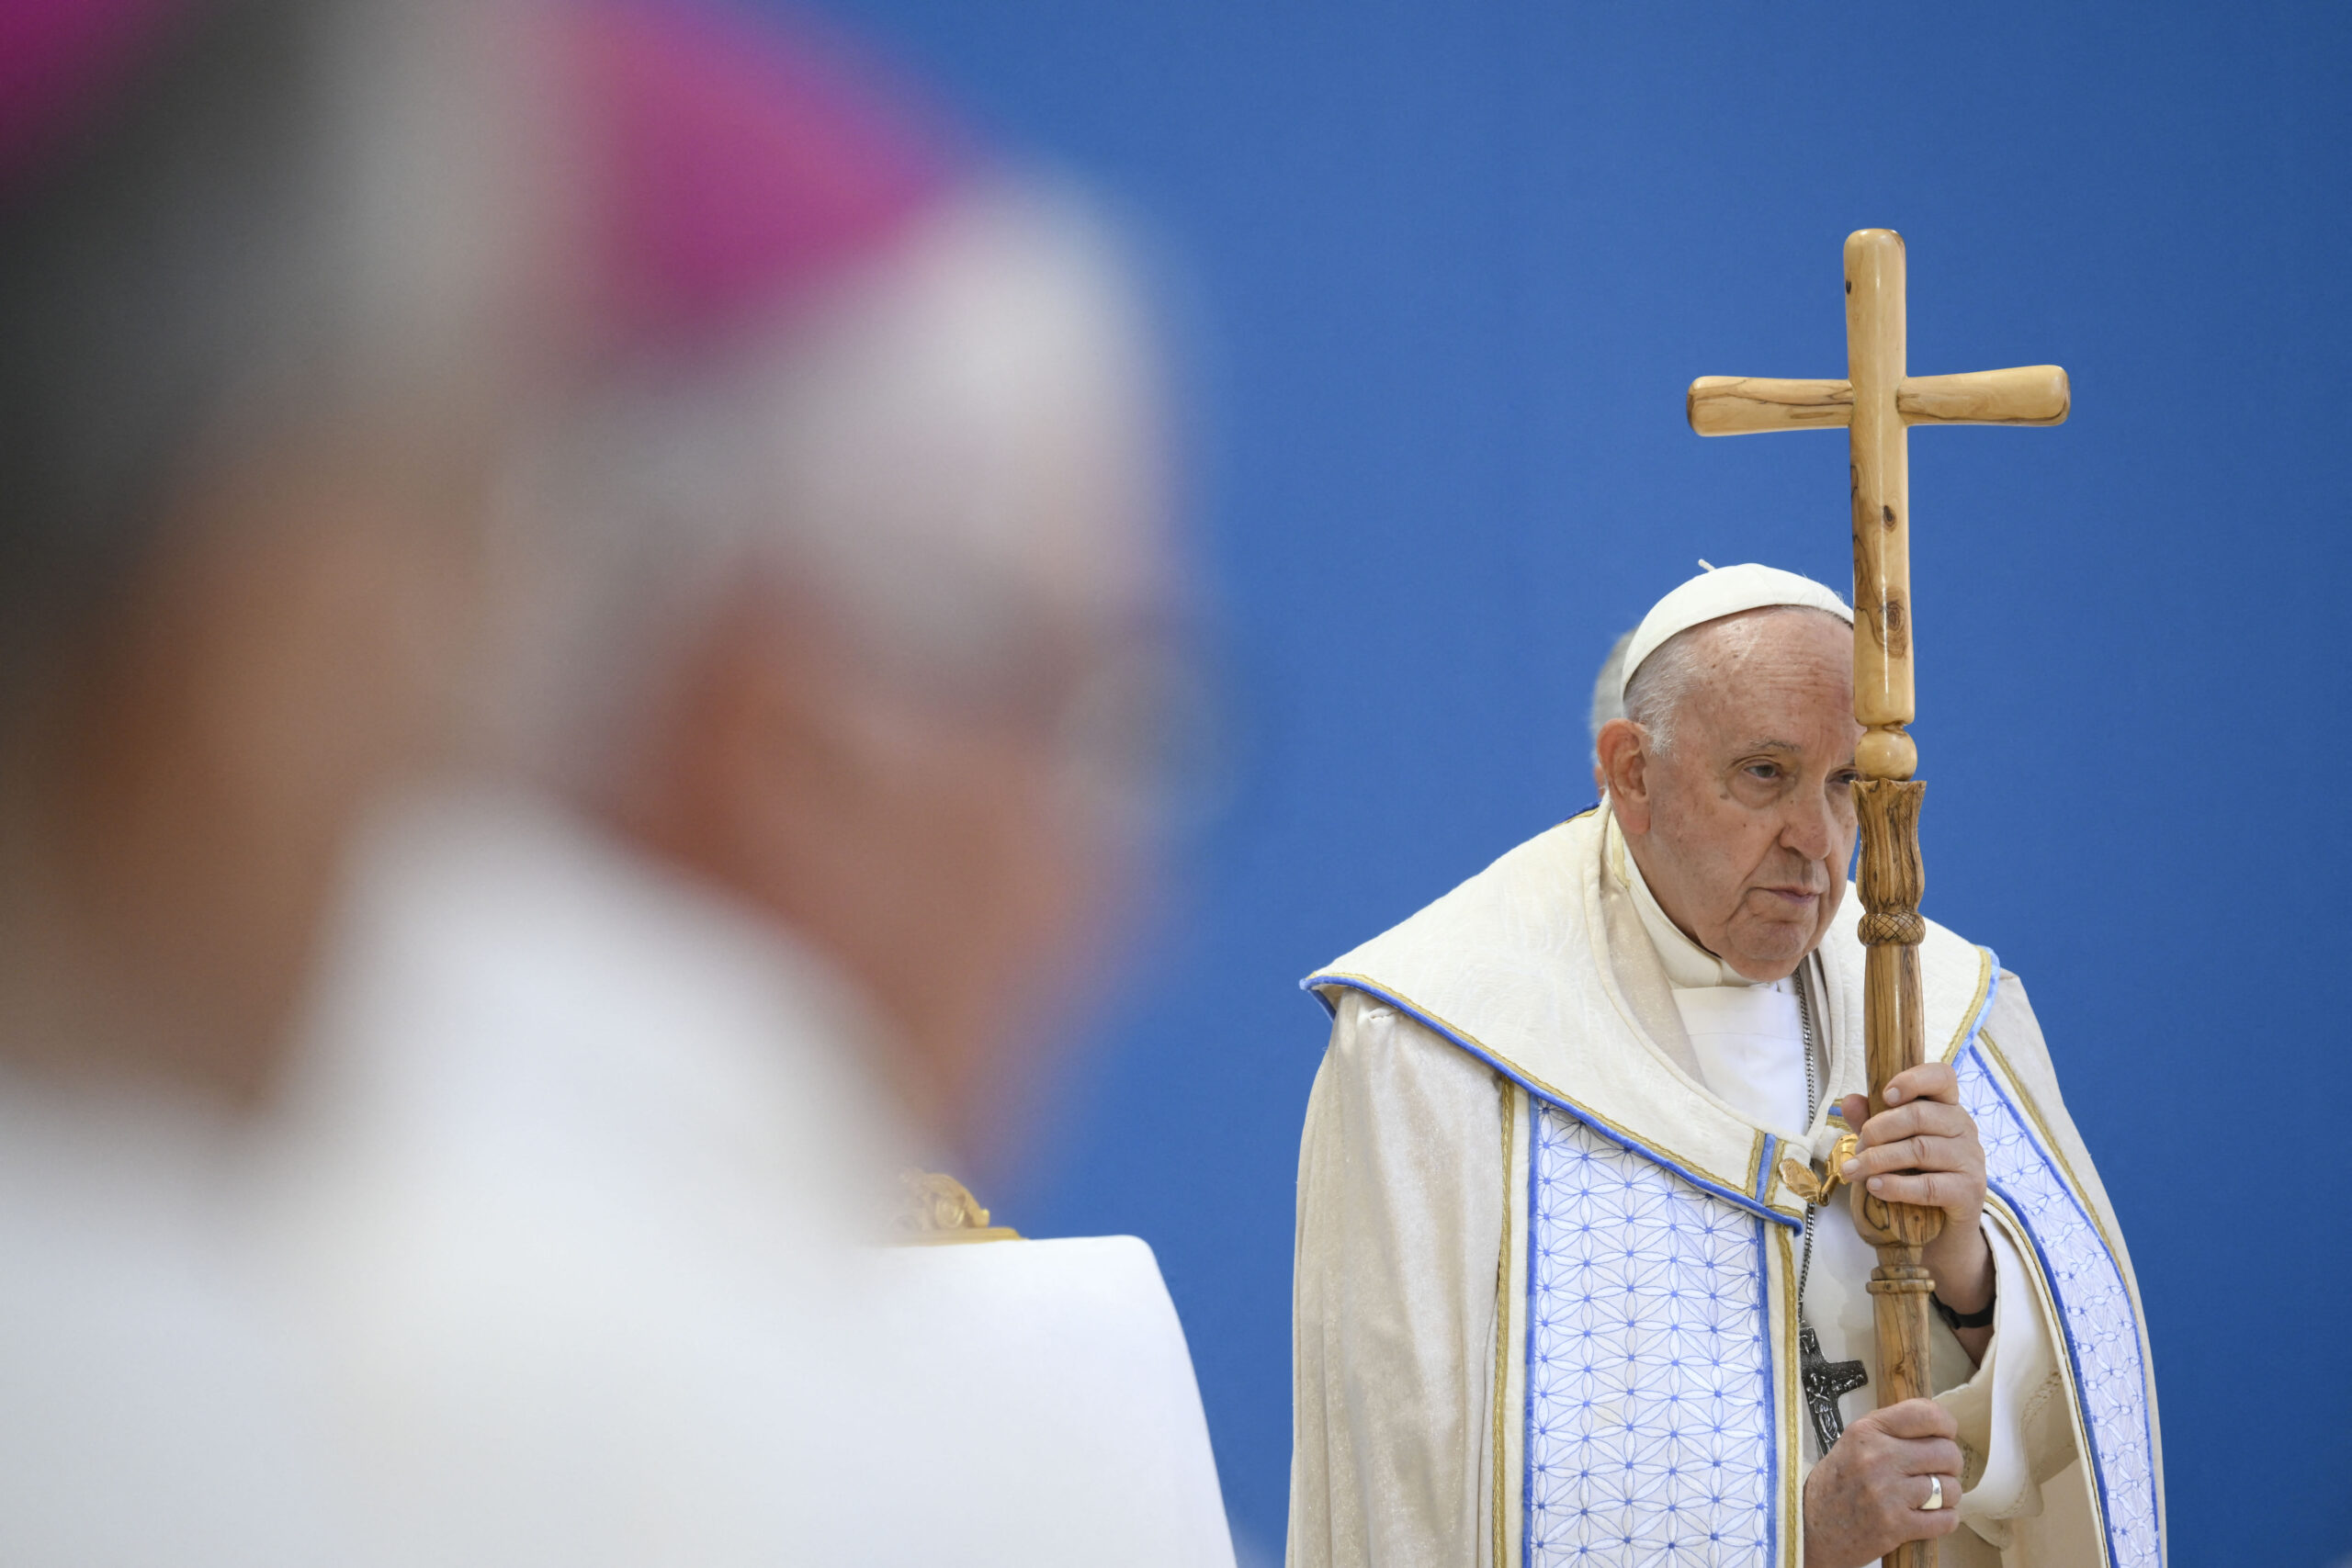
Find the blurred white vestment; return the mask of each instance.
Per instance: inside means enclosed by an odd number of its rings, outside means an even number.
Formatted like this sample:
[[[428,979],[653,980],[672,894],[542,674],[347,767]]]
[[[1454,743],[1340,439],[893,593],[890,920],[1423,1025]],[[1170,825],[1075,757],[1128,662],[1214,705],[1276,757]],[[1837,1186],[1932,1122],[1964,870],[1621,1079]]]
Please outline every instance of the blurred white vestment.
[[[795,1563],[1231,1566],[1231,1551],[1188,1353],[1149,1249],[1132,1240],[880,1247],[912,1140],[872,1071],[878,1055],[865,1010],[820,962],[722,897],[679,880],[589,826],[523,798],[473,795],[416,806],[373,845],[324,998],[279,1181],[287,1267],[331,1355],[385,1536],[412,1562],[582,1568]]]
[[[970,1472],[949,1483],[962,1490],[942,1558],[967,1568],[1085,1567],[1113,1562],[1124,1568],[1233,1568],[1235,1557],[1202,1405],[1182,1330],[1149,1247],[1133,1236],[1037,1241],[1003,1241],[899,1248],[881,1261],[893,1289],[887,1319],[910,1377],[920,1371],[947,1408],[947,1422],[976,1421]]]
[[[231,1117],[157,1087],[60,1085],[0,1072],[0,1562],[57,1568],[300,1568],[354,1560],[334,1543],[333,1483],[304,1395],[300,1364],[256,1279],[247,1219],[248,1130]]]
[[[861,1076],[857,1009],[820,967],[764,928],[552,807],[477,794],[415,804],[371,845],[318,1011],[277,1184],[288,1278],[326,1353],[379,1527],[408,1561],[449,1564],[776,1563],[888,1560],[875,1546],[908,1489],[887,1458],[906,1432],[870,1311],[857,1221],[888,1202],[899,1137],[877,1086]]]

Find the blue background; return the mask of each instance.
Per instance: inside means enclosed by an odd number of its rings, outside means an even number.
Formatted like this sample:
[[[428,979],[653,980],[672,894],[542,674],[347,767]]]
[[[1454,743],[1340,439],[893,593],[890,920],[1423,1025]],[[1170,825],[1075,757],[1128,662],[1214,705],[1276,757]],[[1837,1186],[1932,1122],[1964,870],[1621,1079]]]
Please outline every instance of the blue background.
[[[1194,501],[1241,750],[1227,808],[1180,854],[1180,907],[1121,993],[1118,1017],[1065,1085],[1036,1157],[990,1198],[1030,1234],[1137,1233],[1154,1245],[1189,1332],[1233,1519],[1258,1551],[1279,1552],[1286,1503],[1290,1240],[1296,1136],[1323,1028],[1295,980],[1589,800],[1583,705],[1608,642],[1695,561],[1766,560],[1846,581],[1844,442],[1827,434],[1702,443],[1682,423],[1682,389],[1695,374],[1841,375],[1840,240],[1857,226],[1894,226],[1910,243],[1910,367],[1921,373],[2053,361],[2072,371],[2076,412],[2060,431],[1923,431],[1911,443],[1929,913],[1997,951],[2030,985],[2079,1122],[2123,1217],[2151,1318],[2166,1438],[2174,1562],[2323,1563],[2352,1547],[2352,1309],[2342,1208],[2346,886],[2345,605],[2352,324],[2346,299],[2352,8],[1838,6],[850,0],[833,9],[927,74],[994,136],[1071,167],[1128,205],[1173,265],[1194,411]]]

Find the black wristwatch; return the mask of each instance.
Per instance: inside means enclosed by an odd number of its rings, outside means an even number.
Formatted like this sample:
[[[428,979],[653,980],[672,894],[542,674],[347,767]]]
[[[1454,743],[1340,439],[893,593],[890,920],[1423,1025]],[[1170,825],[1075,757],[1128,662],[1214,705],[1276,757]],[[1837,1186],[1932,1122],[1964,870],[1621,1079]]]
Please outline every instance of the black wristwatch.
[[[1981,1328],[1990,1326],[1994,1322],[1996,1299],[1990,1301],[1979,1311],[1967,1314],[1961,1314],[1931,1292],[1930,1300],[1932,1307],[1947,1326],[1956,1331],[1964,1328]]]

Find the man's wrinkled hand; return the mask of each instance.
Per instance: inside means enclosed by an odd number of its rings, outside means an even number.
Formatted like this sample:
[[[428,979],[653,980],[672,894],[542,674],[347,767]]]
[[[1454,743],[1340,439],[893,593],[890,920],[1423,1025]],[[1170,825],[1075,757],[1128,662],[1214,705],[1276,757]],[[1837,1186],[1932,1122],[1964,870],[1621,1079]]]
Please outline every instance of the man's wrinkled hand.
[[[1804,1491],[1805,1524],[1804,1568],[1863,1568],[1905,1541],[1943,1537],[1956,1529],[1962,1462],[1955,1418],[1933,1401],[1914,1398],[1855,1419],[1808,1477]],[[1931,1477],[1941,1478],[1942,1507],[1933,1512],[1918,1507],[1932,1495]]]
[[[1959,1102],[1958,1077],[1951,1067],[1939,1062],[1907,1069],[1888,1082],[1887,1110],[1864,1122],[1868,1104],[1862,1096],[1847,1096],[1841,1107],[1849,1122],[1858,1129],[1858,1152],[1840,1170],[1845,1179],[1885,1201],[1938,1209],[1946,1216],[1940,1233],[1923,1251],[1922,1261],[1934,1277],[1936,1294],[1956,1312],[1971,1314],[1990,1303],[1994,1293],[1992,1258],[1981,1229],[1986,1186],[1984,1154],[1974,1121]]]

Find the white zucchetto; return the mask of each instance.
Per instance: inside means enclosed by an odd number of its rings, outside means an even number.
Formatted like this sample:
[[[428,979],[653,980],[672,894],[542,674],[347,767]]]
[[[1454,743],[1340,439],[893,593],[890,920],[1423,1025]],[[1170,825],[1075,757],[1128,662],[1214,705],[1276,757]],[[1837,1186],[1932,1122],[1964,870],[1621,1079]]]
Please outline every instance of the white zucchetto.
[[[1818,609],[1851,624],[1854,614],[1836,592],[1814,580],[1779,569],[1750,563],[1707,570],[1668,592],[1644,617],[1626,649],[1620,686],[1621,696],[1644,661],[1670,637],[1684,630],[1733,615],[1768,607],[1787,606]]]

